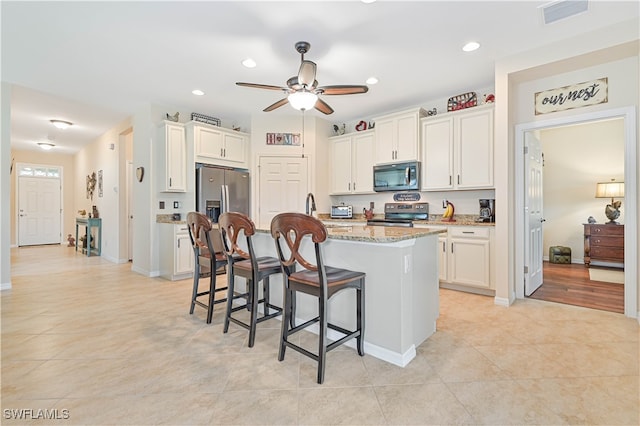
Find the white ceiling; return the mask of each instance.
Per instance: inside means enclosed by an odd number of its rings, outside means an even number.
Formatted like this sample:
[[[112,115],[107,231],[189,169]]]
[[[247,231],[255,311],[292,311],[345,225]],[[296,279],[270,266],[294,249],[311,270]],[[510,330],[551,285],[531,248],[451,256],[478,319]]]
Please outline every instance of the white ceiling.
[[[293,45],[302,40],[312,43],[306,58],[318,63],[317,79],[320,85],[363,84],[372,74],[381,81],[366,94],[322,97],[336,111],[327,119],[338,124],[494,85],[494,61],[504,57],[638,17],[638,1],[590,1],[588,12],[546,26],[542,24],[540,6],[547,3],[538,1],[380,1],[370,4],[355,1],[234,2],[2,2],[2,81],[14,84],[12,99],[12,149],[35,149],[37,141],[53,139],[59,153],[73,153],[149,103],[248,123],[252,114],[289,114],[294,112],[288,105],[269,113],[261,110],[283,97],[279,92],[239,87],[234,82],[241,81],[283,86],[288,78],[297,74],[300,58]],[[74,122],[74,127],[60,132],[48,123],[52,117]],[[472,53],[461,52],[461,46],[472,39],[481,43],[481,49]],[[239,62],[249,56],[258,62],[257,68],[245,69]],[[207,94],[199,98],[190,93],[196,87]]]

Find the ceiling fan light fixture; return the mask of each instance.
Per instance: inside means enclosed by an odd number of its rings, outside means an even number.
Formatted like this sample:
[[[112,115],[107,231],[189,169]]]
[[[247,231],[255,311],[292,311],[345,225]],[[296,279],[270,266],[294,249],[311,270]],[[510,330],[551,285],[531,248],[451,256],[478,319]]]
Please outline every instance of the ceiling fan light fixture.
[[[307,91],[298,91],[292,93],[288,95],[288,100],[292,107],[297,110],[308,110],[314,107],[319,97],[314,93]]]
[[[50,150],[55,146],[53,143],[45,142],[38,142],[37,144],[39,145],[41,149],[46,150]]]
[[[68,121],[53,119],[51,119],[50,122],[56,127],[63,130],[73,125],[74,124]]]

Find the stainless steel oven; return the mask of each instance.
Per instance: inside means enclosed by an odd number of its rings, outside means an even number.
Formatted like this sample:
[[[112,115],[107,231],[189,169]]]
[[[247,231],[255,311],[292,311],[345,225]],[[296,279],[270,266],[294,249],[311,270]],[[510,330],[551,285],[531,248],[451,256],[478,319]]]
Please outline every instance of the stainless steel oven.
[[[367,225],[378,226],[390,226],[413,227],[413,220],[428,220],[428,203],[424,202],[417,202],[415,203],[385,203],[385,215],[384,219],[372,219],[367,222]]]

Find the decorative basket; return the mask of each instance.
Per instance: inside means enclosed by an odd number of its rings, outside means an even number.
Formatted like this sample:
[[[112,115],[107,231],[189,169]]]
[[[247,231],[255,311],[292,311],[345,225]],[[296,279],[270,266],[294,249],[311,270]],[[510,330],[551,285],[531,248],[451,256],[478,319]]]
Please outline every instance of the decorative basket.
[[[201,122],[212,125],[220,127],[221,123],[220,119],[218,118],[212,117],[202,114],[196,113],[192,113],[191,116],[191,120]]]

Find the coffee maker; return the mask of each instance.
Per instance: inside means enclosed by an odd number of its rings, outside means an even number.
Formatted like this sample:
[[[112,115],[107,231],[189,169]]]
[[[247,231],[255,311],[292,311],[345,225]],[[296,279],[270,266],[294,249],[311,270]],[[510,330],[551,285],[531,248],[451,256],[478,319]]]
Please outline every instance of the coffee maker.
[[[478,219],[475,221],[480,222],[495,222],[495,199],[479,199],[479,206],[480,206]]]

